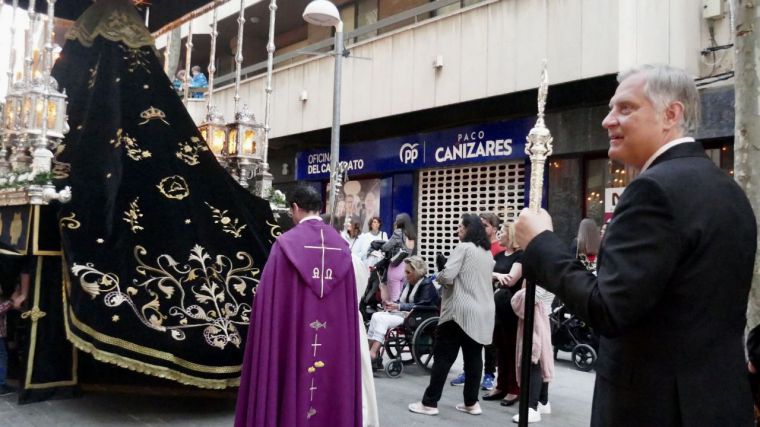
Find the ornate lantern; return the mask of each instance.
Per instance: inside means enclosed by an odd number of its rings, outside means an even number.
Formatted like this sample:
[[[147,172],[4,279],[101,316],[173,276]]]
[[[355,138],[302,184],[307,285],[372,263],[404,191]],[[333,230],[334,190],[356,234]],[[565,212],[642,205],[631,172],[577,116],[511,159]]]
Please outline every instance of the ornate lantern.
[[[5,132],[15,133],[19,128],[20,123],[19,118],[21,107],[23,100],[22,91],[23,93],[24,87],[23,82],[16,82],[6,97],[6,103],[3,112],[3,128]]]
[[[47,137],[61,140],[69,130],[66,113],[67,107],[67,97],[65,92],[58,92],[58,82],[51,76],[48,91],[48,122]]]
[[[244,188],[248,188],[249,184],[248,181],[254,178],[257,169],[260,165],[262,160],[260,149],[264,136],[264,126],[256,122],[253,113],[252,114],[244,104],[243,109],[235,115],[235,121],[228,125],[227,145],[226,150],[228,156],[233,159],[233,165],[235,169],[232,173],[238,177],[238,181]]]
[[[47,88],[42,79],[36,79],[29,90],[23,93],[21,112],[22,131],[30,137],[35,137],[41,135],[45,118],[44,111],[47,107],[47,117],[46,138],[61,140],[68,131],[66,119],[67,95],[58,91],[57,81],[51,77]]]
[[[222,116],[219,112],[217,107],[211,105],[209,112],[206,116],[204,121],[199,127],[199,131],[213,153],[220,162],[226,161],[226,155],[225,146],[227,142],[227,127]]]

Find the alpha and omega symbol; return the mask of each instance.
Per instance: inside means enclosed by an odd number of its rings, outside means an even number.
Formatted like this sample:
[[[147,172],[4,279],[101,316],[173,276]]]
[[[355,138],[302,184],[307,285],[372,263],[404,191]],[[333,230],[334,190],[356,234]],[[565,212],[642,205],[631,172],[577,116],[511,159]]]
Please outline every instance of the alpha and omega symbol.
[[[315,267],[313,270],[313,274],[311,278],[316,279],[333,280],[333,273],[332,269],[328,268],[324,270],[324,275],[321,275],[320,269]]]

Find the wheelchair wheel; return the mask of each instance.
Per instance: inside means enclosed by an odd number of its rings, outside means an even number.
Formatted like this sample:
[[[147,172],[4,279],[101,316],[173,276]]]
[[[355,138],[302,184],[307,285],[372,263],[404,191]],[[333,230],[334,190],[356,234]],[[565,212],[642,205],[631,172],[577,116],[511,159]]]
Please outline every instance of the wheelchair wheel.
[[[597,356],[596,352],[592,346],[585,344],[579,344],[573,348],[571,355],[571,359],[577,368],[578,370],[586,372],[590,371],[595,363]]]
[[[394,328],[388,331],[384,345],[385,353],[392,359],[396,359],[400,357],[404,347],[406,340],[404,336],[400,334],[398,329]]]
[[[393,378],[398,378],[402,374],[404,366],[403,362],[399,359],[394,359],[390,361],[385,365],[385,372],[388,377]]]
[[[412,338],[412,355],[416,363],[422,368],[429,372],[432,368],[434,360],[433,350],[434,346],[435,331],[437,327],[439,318],[437,317],[432,317],[423,321],[416,329]]]

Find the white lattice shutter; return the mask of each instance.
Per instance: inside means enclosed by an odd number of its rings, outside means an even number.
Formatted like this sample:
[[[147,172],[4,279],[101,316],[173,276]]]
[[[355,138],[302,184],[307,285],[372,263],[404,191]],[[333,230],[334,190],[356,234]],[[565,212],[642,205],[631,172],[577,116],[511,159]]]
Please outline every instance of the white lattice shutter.
[[[522,161],[422,170],[419,175],[418,204],[418,228],[419,254],[424,257],[431,269],[434,269],[436,253],[442,253],[447,256],[458,242],[457,227],[461,220],[462,215],[469,213],[477,214],[491,212],[497,213],[502,220],[515,220],[519,212],[523,208],[525,175],[525,167]]]

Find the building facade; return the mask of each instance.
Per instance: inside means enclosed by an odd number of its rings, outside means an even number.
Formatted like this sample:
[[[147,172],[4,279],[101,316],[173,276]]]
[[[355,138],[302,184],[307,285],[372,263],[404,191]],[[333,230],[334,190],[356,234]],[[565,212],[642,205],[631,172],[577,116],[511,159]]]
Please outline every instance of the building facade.
[[[525,178],[531,172],[524,151],[525,136],[536,119],[536,89],[543,60],[547,58],[550,83],[546,122],[554,137],[554,154],[547,169],[545,203],[553,217],[558,233],[570,242],[582,217],[589,216],[601,225],[635,172],[606,158],[608,141],[601,122],[608,110],[607,103],[616,89],[616,73],[642,63],[664,63],[685,69],[696,77],[702,92],[703,114],[698,138],[714,161],[731,174],[733,166],[733,64],[730,35],[731,12],[722,1],[709,2],[710,9],[693,0],[469,0],[358,0],[337,2],[343,16],[348,55],[343,58],[341,133],[341,159],[348,167],[338,216],[362,222],[376,213],[383,218],[387,232],[396,213],[410,212],[419,228],[421,252],[430,261],[436,252],[447,252],[456,242],[456,225],[463,213],[491,211],[512,220],[526,202]],[[300,18],[306,0],[289,2],[277,11],[278,38],[271,122],[269,160],[275,188],[285,189],[297,181],[309,181],[326,188],[329,153],[334,57],[324,54],[332,49],[330,30],[306,25]],[[245,62],[241,97],[262,121],[264,109],[263,45],[253,29],[243,45],[262,50]],[[233,117],[234,89],[222,63],[230,58],[219,58],[219,74],[213,100],[227,119]],[[268,25],[267,1],[257,1],[250,6],[252,27]],[[222,29],[218,49],[230,41]]]

